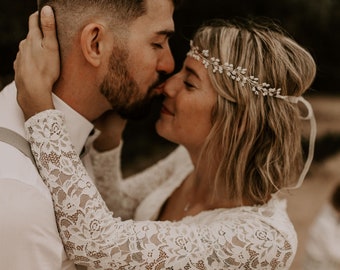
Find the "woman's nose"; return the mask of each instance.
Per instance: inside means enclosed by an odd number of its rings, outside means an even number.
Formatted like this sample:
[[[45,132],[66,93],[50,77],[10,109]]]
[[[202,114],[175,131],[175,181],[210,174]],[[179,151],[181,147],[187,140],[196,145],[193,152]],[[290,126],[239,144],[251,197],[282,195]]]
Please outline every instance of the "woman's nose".
[[[168,78],[165,83],[163,90],[163,94],[168,97],[174,97],[178,91],[179,85],[179,78],[178,73],[177,73]]]

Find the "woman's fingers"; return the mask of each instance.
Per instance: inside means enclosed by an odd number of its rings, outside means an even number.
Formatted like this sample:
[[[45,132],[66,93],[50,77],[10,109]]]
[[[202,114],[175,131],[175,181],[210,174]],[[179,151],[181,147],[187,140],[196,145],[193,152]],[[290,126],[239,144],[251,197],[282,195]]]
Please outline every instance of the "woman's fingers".
[[[27,39],[30,39],[32,35],[36,38],[42,39],[42,34],[40,30],[39,23],[39,19],[38,11],[36,11],[36,12],[30,15],[29,20],[29,31],[27,35]]]
[[[15,81],[17,88],[17,100],[24,113],[26,119],[38,112],[49,108],[53,108],[52,97],[52,89],[53,85],[59,76],[60,70],[60,64],[58,44],[56,34],[56,26],[53,11],[50,6],[46,6],[41,10],[40,21],[41,29],[39,25],[39,16],[37,12],[31,15],[29,19],[29,31],[26,39],[20,42],[19,47],[19,51],[14,62],[15,76]]]

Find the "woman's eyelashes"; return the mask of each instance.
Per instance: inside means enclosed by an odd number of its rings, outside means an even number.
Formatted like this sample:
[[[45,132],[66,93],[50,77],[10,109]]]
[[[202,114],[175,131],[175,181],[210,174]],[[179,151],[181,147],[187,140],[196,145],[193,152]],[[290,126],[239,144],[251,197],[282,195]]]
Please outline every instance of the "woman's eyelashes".
[[[185,86],[188,90],[193,90],[198,88],[197,81],[194,76],[191,75],[193,74],[187,74],[189,75],[185,76],[184,75],[183,82]]]
[[[190,89],[194,89],[195,87],[193,84],[186,80],[184,80],[184,84],[186,88],[190,90]]]

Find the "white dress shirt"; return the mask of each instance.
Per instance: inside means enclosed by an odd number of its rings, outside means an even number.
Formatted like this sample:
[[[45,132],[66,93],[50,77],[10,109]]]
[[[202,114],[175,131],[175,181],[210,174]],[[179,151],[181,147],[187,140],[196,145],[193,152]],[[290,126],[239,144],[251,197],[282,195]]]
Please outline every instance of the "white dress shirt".
[[[76,270],[74,263],[67,258],[58,232],[50,193],[41,178],[36,168],[28,157],[24,156],[20,151],[12,146],[0,141],[0,269],[13,270]],[[0,92],[0,126],[10,129],[25,137],[24,124],[24,118],[21,110],[16,101],[16,89],[15,84],[11,83]],[[92,124],[57,97],[53,96],[55,107],[65,113],[67,125],[73,143],[78,153],[80,153],[87,140],[89,133],[94,128]]]

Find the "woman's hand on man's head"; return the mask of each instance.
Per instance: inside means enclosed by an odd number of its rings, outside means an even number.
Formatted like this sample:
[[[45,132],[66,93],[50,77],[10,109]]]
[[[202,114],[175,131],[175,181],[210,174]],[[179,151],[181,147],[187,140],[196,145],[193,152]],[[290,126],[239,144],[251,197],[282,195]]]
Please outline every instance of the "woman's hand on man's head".
[[[18,90],[17,97],[18,102],[24,113],[26,119],[41,111],[54,108],[52,100],[52,89],[55,82],[58,78],[60,73],[60,63],[59,48],[56,33],[56,25],[53,11],[51,7],[46,6],[41,10],[40,19],[41,29],[39,26],[39,15],[37,11],[29,17],[29,31],[26,39],[20,42],[19,51],[14,62],[15,78],[16,86]]]

